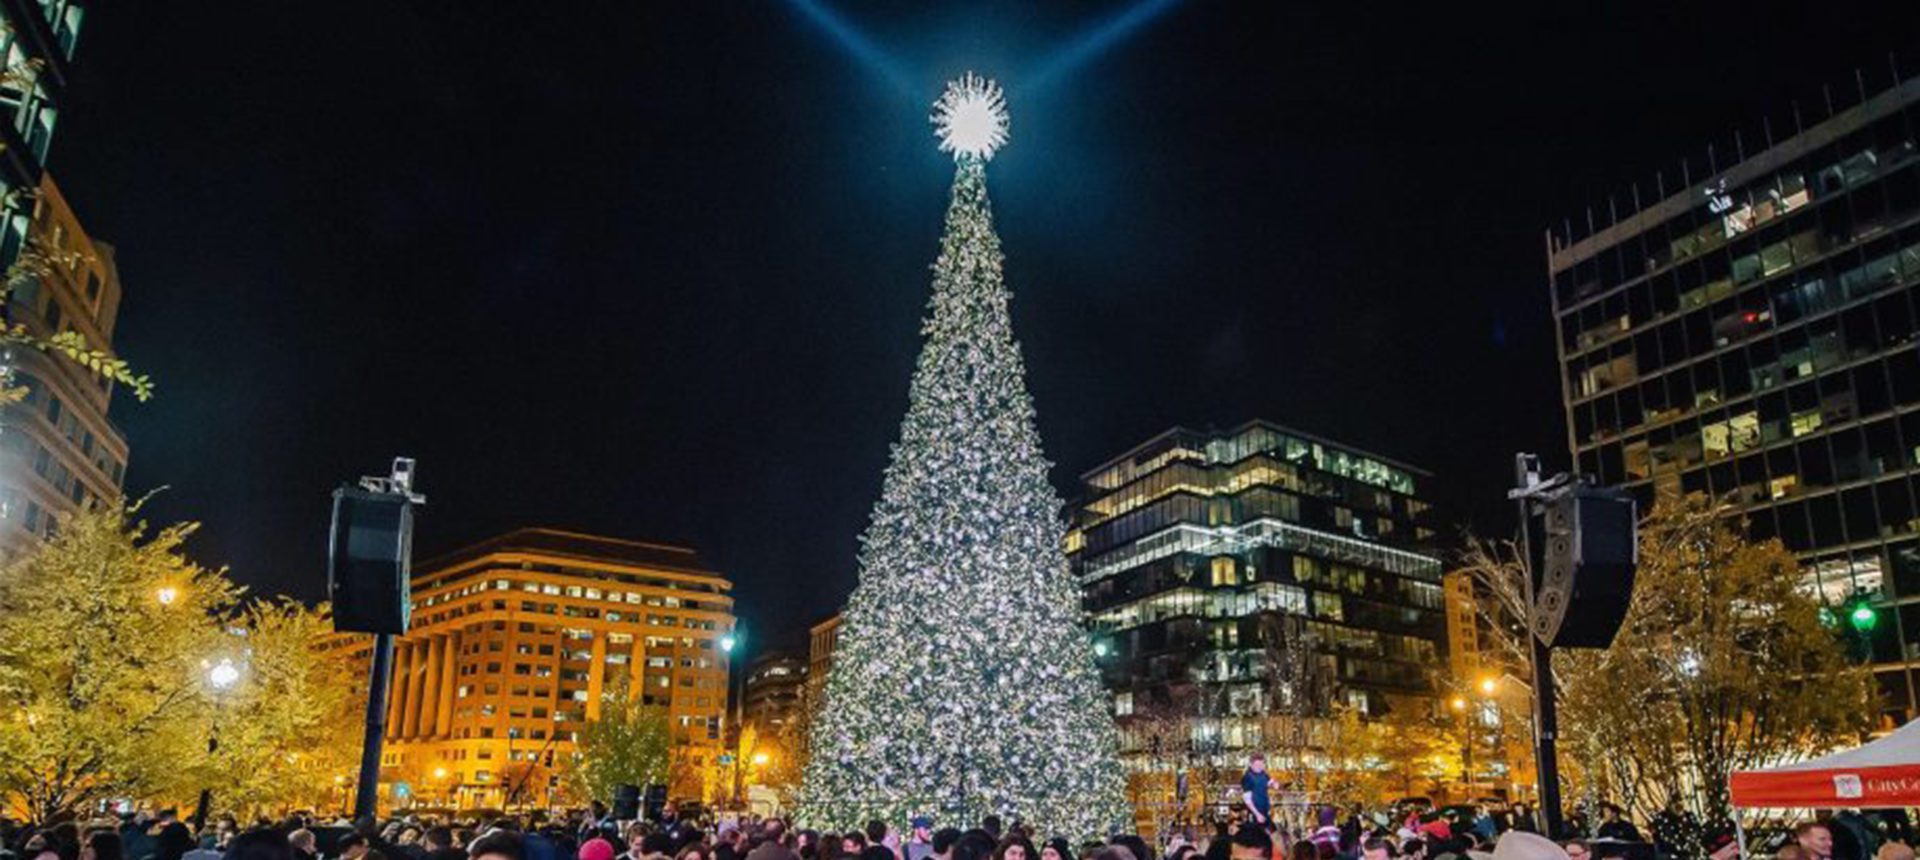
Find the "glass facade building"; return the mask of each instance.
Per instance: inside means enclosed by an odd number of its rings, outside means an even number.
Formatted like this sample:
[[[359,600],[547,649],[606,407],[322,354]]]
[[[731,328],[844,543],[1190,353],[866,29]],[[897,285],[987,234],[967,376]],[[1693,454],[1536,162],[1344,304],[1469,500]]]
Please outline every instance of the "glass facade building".
[[[1201,688],[1223,693],[1223,707],[1196,729],[1214,739],[1224,764],[1261,745],[1261,717],[1288,693],[1273,673],[1275,619],[1287,619],[1311,646],[1310,659],[1344,704],[1373,715],[1434,694],[1445,628],[1441,561],[1421,549],[1433,536],[1429,506],[1417,496],[1417,484],[1430,476],[1415,468],[1258,420],[1228,432],[1168,431],[1086,474],[1067,537],[1070,564],[1082,587],[1102,667],[1122,729],[1123,749],[1136,763],[1143,752],[1127,718],[1148,715]]]
[[[1895,85],[1812,122],[1801,119],[1748,154],[1657,183],[1653,201],[1613,211],[1610,223],[1548,232],[1547,255],[1571,451],[1581,471],[1633,489],[1644,507],[1671,493],[1727,500],[1755,538],[1778,538],[1803,561],[1807,587],[1833,606],[1864,599],[1883,607],[1867,648],[1888,710],[1901,719],[1914,715],[1920,684],[1920,505],[1920,273],[1920,78]]]

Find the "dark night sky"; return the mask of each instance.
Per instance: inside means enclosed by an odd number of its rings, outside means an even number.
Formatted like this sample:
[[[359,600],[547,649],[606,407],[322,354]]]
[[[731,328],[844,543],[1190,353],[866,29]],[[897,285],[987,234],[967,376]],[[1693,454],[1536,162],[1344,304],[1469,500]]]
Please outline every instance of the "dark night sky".
[[[1057,483],[1173,424],[1226,426],[1260,415],[1426,466],[1449,518],[1493,532],[1506,526],[1502,489],[1515,448],[1566,458],[1544,283],[1543,229],[1744,129],[1818,101],[1822,82],[1850,92],[1855,65],[1884,86],[1889,50],[1920,74],[1920,5],[1715,3],[1539,3],[1525,13],[1437,3],[1412,13],[1377,4],[1179,3],[1129,36],[1042,80],[1042,71],[1127,3],[831,3],[883,55],[884,71],[789,2],[510,4],[400,2],[232,3],[108,0],[93,5],[51,163],[91,232],[116,244],[126,291],[117,348],[161,385],[154,403],[115,402],[133,449],[129,491],[166,486],[151,514],[206,523],[192,551],[260,590],[319,596],[329,489],[402,453],[417,457],[430,504],[419,526],[422,556],[525,523],[692,544],[738,583],[742,614],[756,630],[786,635],[836,607],[854,583],[854,553],[904,405],[952,165],[934,147],[924,116],[944,80],[971,67],[1008,87],[1014,137],[989,170],[1019,331]]]

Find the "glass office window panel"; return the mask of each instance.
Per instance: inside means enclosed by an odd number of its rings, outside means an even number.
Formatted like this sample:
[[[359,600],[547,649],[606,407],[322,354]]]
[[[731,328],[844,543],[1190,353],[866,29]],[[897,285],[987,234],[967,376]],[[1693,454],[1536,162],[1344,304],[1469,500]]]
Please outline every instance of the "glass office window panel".
[[[1835,495],[1830,494],[1809,499],[1805,503],[1812,530],[1811,536],[1816,546],[1831,546],[1845,542],[1845,536],[1839,503]]]
[[[1887,557],[1889,562],[1892,586],[1895,594],[1901,597],[1920,596],[1920,541],[1910,540],[1890,545],[1887,549]],[[1920,624],[1910,628],[1920,633]],[[1910,606],[1920,607],[1919,602]]]
[[[1869,487],[1855,487],[1841,493],[1841,512],[1849,541],[1875,540],[1879,535],[1873,488]]]
[[[1881,536],[1888,538],[1907,535],[1916,531],[1915,512],[1909,492],[1909,482],[1903,478],[1878,483],[1874,488],[1879,512],[1879,531]]]

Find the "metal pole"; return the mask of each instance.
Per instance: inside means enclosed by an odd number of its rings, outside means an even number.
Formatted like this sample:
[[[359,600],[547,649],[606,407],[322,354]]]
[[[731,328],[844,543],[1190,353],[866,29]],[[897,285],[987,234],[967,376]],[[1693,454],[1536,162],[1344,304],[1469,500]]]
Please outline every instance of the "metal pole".
[[[1534,635],[1531,615],[1534,610],[1533,561],[1531,542],[1532,500],[1524,495],[1516,499],[1520,530],[1519,542],[1528,615],[1525,634],[1531,646],[1533,685],[1533,707],[1539,811],[1543,834],[1556,839],[1562,830],[1561,805],[1555,744],[1557,737],[1557,716],[1549,646]],[[1515,480],[1517,489],[1526,490],[1538,482],[1538,459],[1532,454],[1515,454]]]
[[[203,831],[211,802],[211,787],[203,787],[199,795],[192,823],[192,828],[197,839]],[[210,729],[208,748],[209,760],[217,753],[218,743],[218,706],[216,706],[216,714],[215,719]]]
[[[375,638],[369,678],[363,750],[355,797],[353,820],[361,824],[372,824],[377,813],[378,779],[392,668],[393,648],[393,633],[378,633]]]

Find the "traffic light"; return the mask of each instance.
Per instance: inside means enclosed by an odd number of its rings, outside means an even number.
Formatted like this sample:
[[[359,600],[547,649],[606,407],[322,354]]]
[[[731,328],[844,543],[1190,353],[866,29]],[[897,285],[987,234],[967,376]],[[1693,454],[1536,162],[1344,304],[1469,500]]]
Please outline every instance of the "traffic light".
[[[1871,633],[1877,625],[1878,619],[1878,611],[1863,597],[1856,597],[1848,615],[1849,623],[1855,631],[1863,635]]]

